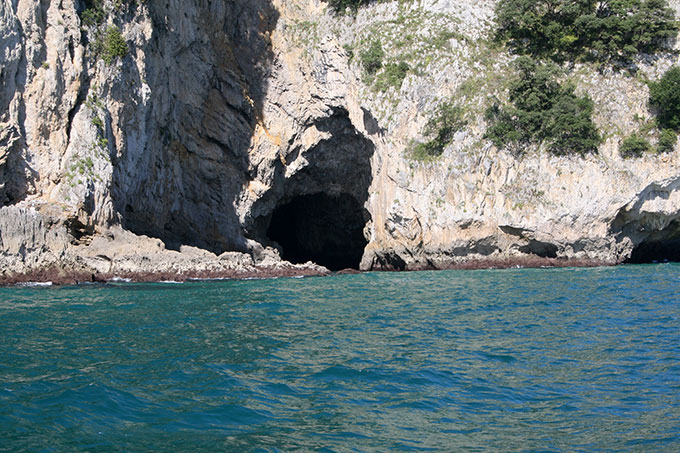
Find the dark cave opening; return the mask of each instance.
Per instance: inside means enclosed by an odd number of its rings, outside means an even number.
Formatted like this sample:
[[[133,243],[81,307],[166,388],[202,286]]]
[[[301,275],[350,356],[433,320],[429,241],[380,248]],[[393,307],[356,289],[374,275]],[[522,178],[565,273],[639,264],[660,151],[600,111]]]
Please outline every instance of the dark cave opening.
[[[648,240],[641,243],[634,248],[630,257],[624,263],[633,264],[639,264],[663,262],[680,262],[680,237],[667,240]]]
[[[629,223],[620,228],[623,234],[634,239],[637,235],[638,240],[634,240],[635,245],[629,258],[624,261],[625,264],[639,264],[669,262],[680,262],[680,221],[674,220],[661,229],[655,229],[645,225],[641,225],[637,223]],[[640,239],[640,232],[646,232],[645,236]]]
[[[289,202],[278,207],[273,213],[267,233],[268,238],[276,242],[282,247],[282,258],[293,263],[303,263],[311,261],[324,266],[333,271],[349,268],[358,269],[367,241],[363,233],[367,218],[365,210],[353,196],[345,193],[335,196],[324,193],[317,193],[295,197]]]

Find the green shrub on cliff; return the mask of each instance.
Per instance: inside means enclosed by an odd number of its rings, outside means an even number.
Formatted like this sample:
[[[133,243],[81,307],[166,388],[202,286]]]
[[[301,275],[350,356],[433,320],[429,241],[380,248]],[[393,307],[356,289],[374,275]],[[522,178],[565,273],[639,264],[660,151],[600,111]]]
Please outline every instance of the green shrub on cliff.
[[[677,135],[674,131],[667,129],[663,129],[660,134],[657,146],[657,153],[667,153],[673,151],[677,142]]]
[[[105,12],[102,0],[85,0],[86,9],[80,15],[82,23],[87,26],[95,26],[103,23],[106,18],[106,12]]]
[[[556,155],[577,154],[582,155],[596,151],[601,139],[596,127],[592,121],[593,104],[588,96],[576,96],[573,86],[560,84],[557,80],[558,69],[555,65],[538,63],[527,57],[519,57],[514,64],[518,75],[510,82],[509,93],[509,104],[505,105],[496,102],[486,111],[486,119],[490,124],[485,135],[499,148],[508,148],[519,155],[528,145],[545,145],[550,152]]]
[[[360,52],[360,60],[362,67],[367,74],[373,75],[382,68],[383,59],[385,55],[382,45],[379,39],[375,39],[369,43],[368,47]]]
[[[129,50],[128,46],[121,33],[119,28],[112,25],[98,35],[97,38],[93,44],[94,53],[103,60],[109,66],[116,58],[126,56]]]
[[[659,81],[650,83],[650,95],[649,102],[651,106],[657,110],[657,118],[658,122],[661,127],[671,129],[676,131],[680,131],[680,67],[676,66],[667,71]]]
[[[104,0],[83,0],[85,9],[80,14],[81,21],[88,36],[89,44],[88,48],[92,54],[110,64],[117,58],[125,56],[129,50],[128,46],[123,37],[119,28],[113,25],[106,25],[124,6],[133,6],[146,0],[113,0],[112,3],[105,3]]]
[[[335,12],[340,13],[344,13],[348,8],[354,12],[361,6],[369,3],[373,0],[328,0],[329,5]]]
[[[423,143],[415,143],[411,153],[411,158],[418,160],[430,160],[439,156],[442,154],[446,146],[452,142],[456,132],[462,129],[467,123],[464,117],[464,112],[462,108],[451,101],[444,101],[438,106],[433,115],[426,124],[423,133],[428,140]]]
[[[619,0],[605,1],[537,0],[502,0],[496,6],[496,19],[498,24],[497,37],[508,42],[519,53],[549,58],[557,61],[572,60],[585,60],[601,62],[628,62],[639,53],[653,54],[666,48],[669,40],[677,35],[677,27],[673,10],[669,8],[666,0]]]
[[[389,87],[393,87],[399,90],[410,68],[407,63],[402,61],[398,63],[388,63],[384,66],[384,70],[376,77],[375,88],[384,93]]]
[[[548,144],[548,150],[553,154],[558,155],[577,154],[582,156],[588,153],[596,152],[601,140],[600,136],[595,125],[591,119],[593,111],[593,101],[587,96],[577,97],[572,86],[562,87],[554,103],[546,116],[543,126],[543,133]]]
[[[651,150],[651,146],[648,140],[634,133],[626,138],[622,141],[619,147],[619,152],[622,157],[627,158],[634,158],[641,157],[645,153]]]

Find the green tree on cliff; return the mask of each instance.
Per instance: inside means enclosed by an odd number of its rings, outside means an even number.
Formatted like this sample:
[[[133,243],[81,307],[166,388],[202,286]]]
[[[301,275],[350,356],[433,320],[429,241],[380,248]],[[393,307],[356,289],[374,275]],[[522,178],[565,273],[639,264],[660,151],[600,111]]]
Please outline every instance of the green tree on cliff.
[[[589,97],[576,95],[573,86],[560,84],[557,80],[558,68],[552,64],[540,64],[528,57],[520,57],[515,61],[517,76],[510,82],[508,105],[495,104],[487,110],[486,118],[490,125],[485,135],[499,148],[509,148],[519,153],[529,144],[537,145],[544,144],[550,152],[556,155],[575,154],[583,155],[592,152],[596,152],[601,139],[592,120],[593,104]]]
[[[651,106],[657,110],[658,114],[658,122],[661,127],[671,129],[676,131],[680,131],[680,67],[675,66],[666,72],[662,78],[657,82],[650,83],[650,96],[649,101]]]

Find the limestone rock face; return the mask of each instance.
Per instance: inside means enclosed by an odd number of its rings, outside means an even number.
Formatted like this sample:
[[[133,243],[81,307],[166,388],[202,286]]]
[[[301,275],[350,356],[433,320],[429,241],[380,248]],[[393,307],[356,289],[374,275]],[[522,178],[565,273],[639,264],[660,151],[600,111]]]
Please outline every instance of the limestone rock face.
[[[40,267],[46,263],[55,263],[64,258],[70,237],[64,224],[59,221],[59,216],[49,212],[42,213],[31,207],[7,206],[0,209],[0,248],[2,252],[1,258],[4,272],[26,272],[36,267]]]
[[[599,72],[585,65],[569,69],[568,78],[595,101],[595,121],[606,139],[595,156],[555,157],[535,148],[519,156],[493,147],[484,137],[483,111],[489,96],[503,98],[513,56],[488,44],[495,1],[463,1],[379,2],[361,10],[356,17],[333,15],[322,0],[198,0],[194,2],[104,2],[105,18],[99,25],[82,22],[85,1],[0,0],[0,270],[5,276],[58,265],[87,273],[213,272],[287,266],[280,258],[302,263],[311,258],[330,268],[395,269],[442,268],[472,262],[497,263],[535,257],[607,263],[643,261],[680,253],[680,157],[678,152],[625,160],[617,153],[619,141],[651,120],[645,84],[623,72]],[[466,108],[467,124],[439,159],[427,163],[411,158],[412,143],[423,140],[423,127],[439,103],[449,98]],[[377,38],[385,51],[384,68],[406,62],[408,69],[402,81],[364,74],[361,53]],[[110,28],[118,28],[128,48],[127,54],[105,62],[100,47]],[[670,55],[637,61],[639,73],[656,80],[678,57]]]

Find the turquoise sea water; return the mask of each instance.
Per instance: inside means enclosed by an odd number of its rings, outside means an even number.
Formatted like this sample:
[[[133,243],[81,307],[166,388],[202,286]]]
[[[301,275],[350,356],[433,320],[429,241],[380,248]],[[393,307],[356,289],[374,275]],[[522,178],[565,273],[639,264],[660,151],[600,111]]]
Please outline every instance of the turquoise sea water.
[[[664,264],[613,268],[462,271],[364,274],[320,278],[156,284],[129,284],[58,288],[0,288],[0,450],[7,451],[224,451],[355,450],[590,451],[680,451],[680,265]]]

